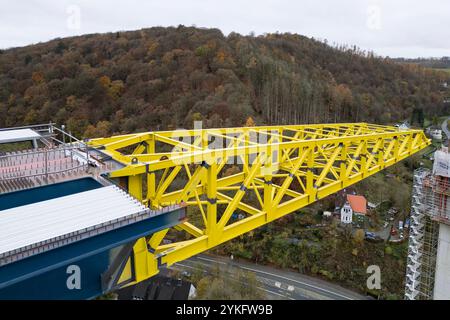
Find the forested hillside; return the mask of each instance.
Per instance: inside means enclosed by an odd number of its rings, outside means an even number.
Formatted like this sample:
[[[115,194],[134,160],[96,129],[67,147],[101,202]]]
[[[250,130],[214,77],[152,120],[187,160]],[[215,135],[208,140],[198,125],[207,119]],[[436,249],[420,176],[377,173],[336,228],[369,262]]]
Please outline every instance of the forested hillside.
[[[395,61],[404,63],[408,63],[417,64],[425,67],[437,69],[450,69],[450,57],[443,57],[441,58],[425,58],[407,59],[401,58],[395,59]]]
[[[194,120],[204,120],[204,127],[241,126],[250,115],[259,124],[356,121],[387,123],[410,118],[414,109],[423,109],[426,116],[440,115],[446,112],[443,102],[446,93],[442,91],[442,82],[448,80],[450,74],[431,70],[412,64],[402,64],[348,47],[333,48],[325,43],[294,34],[269,34],[257,37],[232,34],[225,36],[218,29],[202,29],[180,26],[176,28],[156,27],[139,31],[98,34],[54,40],[49,42],[0,52],[0,127],[53,121],[60,124],[65,123],[74,134],[86,136],[105,135],[114,133],[182,127],[191,128]]]

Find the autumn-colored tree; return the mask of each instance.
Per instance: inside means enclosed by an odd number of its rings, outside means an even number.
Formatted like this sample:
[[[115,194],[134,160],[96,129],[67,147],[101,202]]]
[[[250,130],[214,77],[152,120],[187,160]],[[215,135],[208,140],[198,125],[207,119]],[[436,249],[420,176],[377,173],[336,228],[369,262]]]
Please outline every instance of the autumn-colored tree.
[[[100,84],[106,89],[108,89],[111,84],[111,80],[108,76],[104,75],[99,78],[99,80]]]
[[[110,135],[111,127],[111,123],[108,121],[101,121],[96,125],[98,126],[88,125],[88,126],[85,131],[83,136],[86,138],[105,137],[109,136]]]
[[[196,112],[198,113],[193,113],[191,118],[193,122],[194,121],[201,121],[203,118],[201,114],[202,113],[200,113]]]
[[[123,82],[120,80],[116,80],[112,82],[109,88],[108,94],[113,100],[117,100],[124,91],[125,87]]]
[[[37,111],[33,109],[31,109],[26,115],[24,119],[24,123],[30,125],[35,124],[37,119],[38,115]]]
[[[256,125],[252,117],[248,117],[245,123],[245,126],[248,127],[254,127]]]
[[[365,236],[365,234],[364,229],[357,229],[354,233],[353,238],[354,242],[359,245],[363,244]]]
[[[157,41],[150,40],[148,44],[147,54],[148,53],[150,55],[154,54],[159,46],[159,42]]]
[[[44,76],[42,72],[38,71],[39,72],[33,72],[32,75],[32,79],[35,84],[42,84],[40,83],[44,82]]]
[[[76,96],[72,95],[66,98],[66,109],[70,111],[72,111],[76,109],[78,105]]]
[[[222,51],[219,51],[216,56],[217,60],[221,63],[225,62],[226,57],[226,53]]]

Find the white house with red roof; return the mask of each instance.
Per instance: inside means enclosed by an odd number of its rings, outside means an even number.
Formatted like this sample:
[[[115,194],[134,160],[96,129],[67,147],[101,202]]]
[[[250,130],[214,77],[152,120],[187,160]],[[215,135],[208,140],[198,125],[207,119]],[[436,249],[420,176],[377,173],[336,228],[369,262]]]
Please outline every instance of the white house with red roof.
[[[345,204],[341,207],[341,222],[347,224],[353,223],[353,217],[355,214],[355,218],[359,221],[363,221],[367,213],[367,201],[364,196],[356,195],[347,195]]]

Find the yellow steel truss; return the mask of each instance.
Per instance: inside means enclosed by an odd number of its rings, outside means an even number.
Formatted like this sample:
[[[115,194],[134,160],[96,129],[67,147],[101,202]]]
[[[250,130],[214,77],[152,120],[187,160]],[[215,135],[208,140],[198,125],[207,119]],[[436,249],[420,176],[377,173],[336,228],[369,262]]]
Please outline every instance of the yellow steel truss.
[[[177,203],[194,206],[199,217],[192,217],[175,227],[188,235],[184,240],[167,244],[162,242],[170,230],[163,230],[146,239],[139,239],[134,248],[134,258],[136,283],[157,273],[159,264],[170,265],[211,248],[297,210],[359,181],[425,148],[430,142],[421,130],[405,130],[394,127],[362,123],[344,123],[338,124],[298,125],[166,131],[131,134],[90,140],[88,144],[102,150],[124,165],[122,169],[110,173],[110,178],[127,179],[129,192],[148,206],[158,208]]]

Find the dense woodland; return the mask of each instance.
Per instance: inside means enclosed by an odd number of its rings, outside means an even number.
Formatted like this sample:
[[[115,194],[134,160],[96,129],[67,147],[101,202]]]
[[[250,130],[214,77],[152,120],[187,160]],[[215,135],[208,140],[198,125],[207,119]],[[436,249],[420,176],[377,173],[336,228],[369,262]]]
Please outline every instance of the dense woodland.
[[[385,123],[409,119],[414,111],[420,109],[428,117],[441,115],[447,112],[443,101],[447,94],[442,88],[442,83],[450,77],[448,73],[436,71],[414,64],[403,64],[364,52],[355,47],[331,47],[326,43],[294,34],[267,34],[263,36],[244,36],[234,33],[224,36],[220,30],[179,26],[168,28],[157,27],[138,31],[88,35],[55,40],[45,43],[0,51],[0,127],[53,121],[59,124],[65,123],[74,134],[87,137],[145,130],[156,130],[181,127],[191,128],[194,120],[204,120],[205,127],[239,126],[251,115],[257,124],[271,124],[358,121]]]
[[[395,59],[395,61],[404,63],[408,63],[417,64],[426,67],[438,69],[449,69],[450,72],[450,57],[443,57],[441,58],[421,58],[411,59],[399,58]]]

